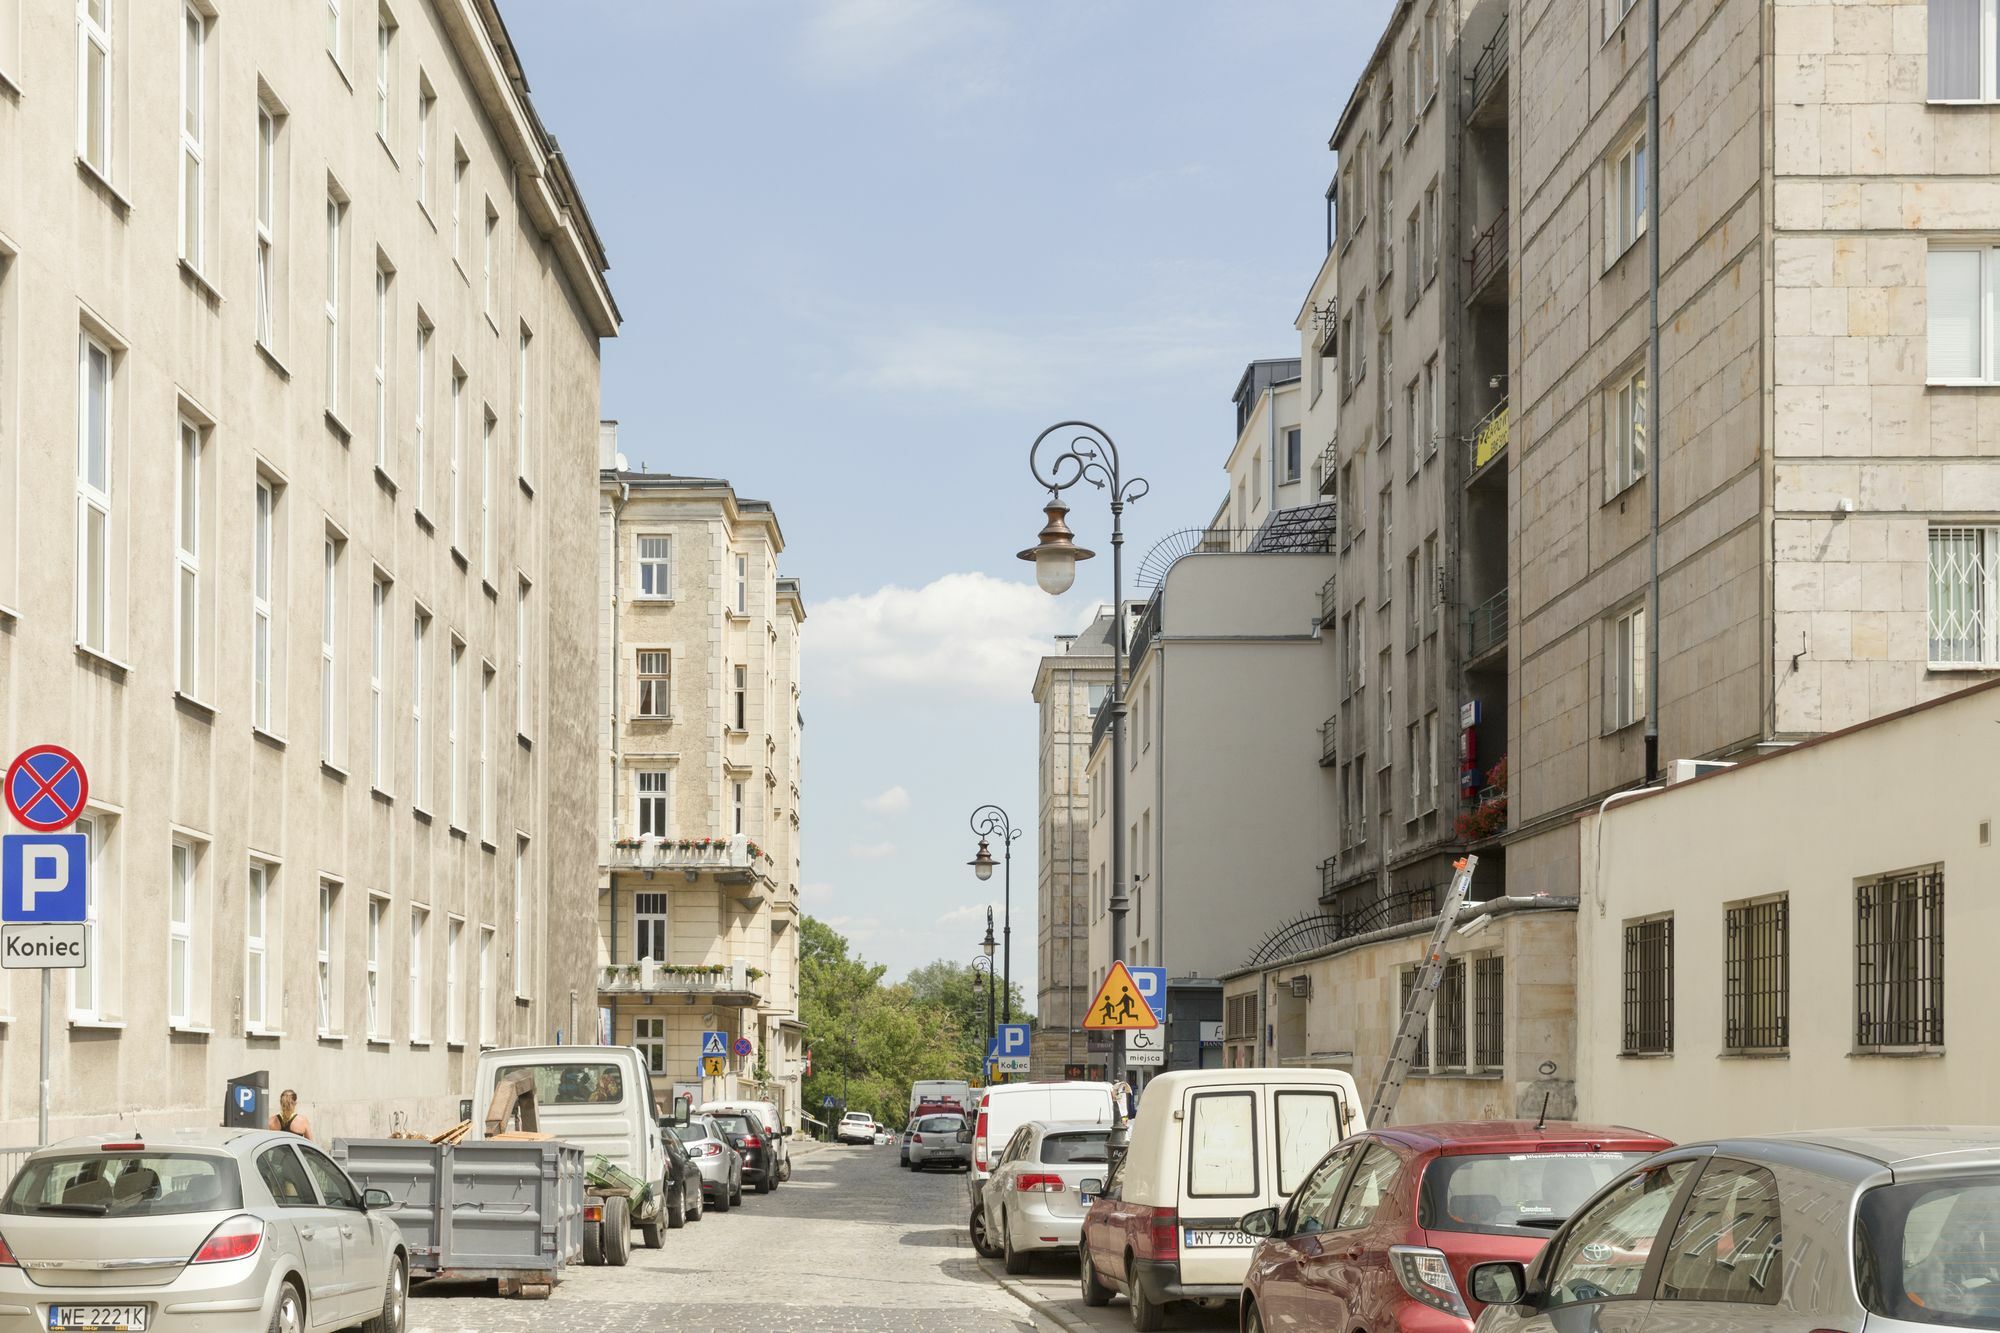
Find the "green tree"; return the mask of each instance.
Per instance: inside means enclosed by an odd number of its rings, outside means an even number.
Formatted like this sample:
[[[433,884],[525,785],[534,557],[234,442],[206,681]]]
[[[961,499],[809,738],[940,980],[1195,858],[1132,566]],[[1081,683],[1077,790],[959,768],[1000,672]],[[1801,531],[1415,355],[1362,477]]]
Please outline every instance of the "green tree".
[[[813,1054],[814,1073],[804,1083],[806,1106],[823,1117],[822,1098],[841,1099],[845,1087],[845,1108],[870,1112],[878,1122],[900,1126],[907,1110],[909,1085],[918,1079],[966,1078],[977,1064],[977,1029],[971,1034],[972,1060],[967,1059],[967,1039],[956,1017],[942,1005],[920,1001],[911,986],[883,984],[886,968],[855,956],[847,940],[826,924],[808,915],[801,924],[801,1014]]]
[[[985,977],[973,968],[945,960],[938,960],[910,972],[907,983],[918,1003],[938,1008],[949,1014],[961,1034],[966,1066],[969,1070],[979,1070],[983,1065],[983,1042],[987,1034],[988,997]],[[1014,985],[1012,1010],[1016,1021],[1035,1022],[1025,1011],[1025,999],[1020,988]],[[996,997],[993,1012],[997,1023],[1005,1010],[1002,1001]]]

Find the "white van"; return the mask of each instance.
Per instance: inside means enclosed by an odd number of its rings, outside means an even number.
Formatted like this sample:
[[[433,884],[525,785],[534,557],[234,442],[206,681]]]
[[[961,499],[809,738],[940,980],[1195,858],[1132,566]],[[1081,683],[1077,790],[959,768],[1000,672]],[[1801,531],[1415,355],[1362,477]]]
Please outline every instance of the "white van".
[[[1238,1219],[1251,1210],[1281,1205],[1332,1146],[1366,1127],[1354,1079],[1343,1071],[1275,1068],[1174,1071],[1155,1077],[1146,1087],[1128,1131],[1128,1151],[1114,1166],[1086,1220],[1079,1251],[1085,1302],[1100,1305],[1113,1292],[1125,1292],[1133,1301],[1135,1327],[1159,1327],[1154,1311],[1181,1300],[1236,1300],[1257,1241],[1237,1229]]]
[[[1007,1084],[984,1089],[977,1094],[976,1113],[961,1136],[969,1136],[972,1147],[971,1169],[967,1173],[970,1213],[969,1228],[973,1244],[980,1254],[991,1259],[1002,1254],[988,1239],[983,1202],[983,1188],[1000,1153],[1019,1128],[1030,1121],[1074,1122],[1113,1125],[1117,1119],[1111,1083],[1075,1081]]]
[[[479,1056],[473,1097],[471,1138],[484,1138],[484,1119],[499,1080],[519,1070],[531,1070],[535,1076],[537,1129],[583,1149],[586,1161],[599,1154],[646,1185],[637,1198],[587,1199],[586,1215],[601,1208],[598,1245],[586,1244],[586,1253],[598,1253],[613,1265],[622,1265],[630,1254],[630,1231],[637,1230],[648,1248],[661,1248],[664,1239],[667,1159],[654,1109],[650,1075],[644,1058],[636,1047],[566,1045],[485,1050]]]
[[[970,1110],[974,1100],[970,1083],[963,1080],[917,1080],[912,1084],[907,1115],[914,1115],[920,1105],[949,1102]]]

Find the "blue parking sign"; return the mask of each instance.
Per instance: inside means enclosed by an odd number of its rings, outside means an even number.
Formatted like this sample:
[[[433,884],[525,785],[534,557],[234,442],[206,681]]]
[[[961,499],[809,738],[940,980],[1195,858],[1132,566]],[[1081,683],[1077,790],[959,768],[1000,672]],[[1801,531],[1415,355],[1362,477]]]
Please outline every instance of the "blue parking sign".
[[[75,923],[87,920],[89,853],[87,834],[11,834],[0,838],[0,920],[10,923]]]

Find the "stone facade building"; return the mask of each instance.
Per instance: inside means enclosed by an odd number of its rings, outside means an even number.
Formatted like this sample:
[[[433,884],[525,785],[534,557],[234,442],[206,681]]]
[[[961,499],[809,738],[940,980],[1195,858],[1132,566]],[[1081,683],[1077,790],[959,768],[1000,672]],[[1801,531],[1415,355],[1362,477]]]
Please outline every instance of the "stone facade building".
[[[770,503],[739,497],[728,481],[629,471],[617,451],[615,423],[606,423],[602,443],[600,676],[599,871],[597,938],[599,1026],[602,1039],[648,1052],[657,1102],[685,1093],[700,1101],[742,1097],[776,1102],[789,1125],[799,1128],[804,1033],[799,1021],[801,633],[805,612],[797,581],[779,574],[783,534]],[[730,1050],[720,1074],[705,1073],[700,1057],[703,1032],[722,1032]]]
[[[57,4],[0,5],[0,521],[0,749],[61,742],[89,767],[90,966],[57,978],[52,1133],[157,1129],[218,1118],[226,1077],[255,1069],[298,1091],[323,1135],[449,1126],[482,1046],[555,1040],[590,1017],[590,684],[566,665],[593,652],[592,472],[601,339],[618,331],[602,251],[565,162],[536,116],[514,47],[489,0],[412,0],[389,7],[240,4]],[[35,1124],[35,1042],[6,1042],[0,1068],[0,1129],[20,1143]],[[31,1028],[38,1004],[32,973],[0,980],[0,1020]]]

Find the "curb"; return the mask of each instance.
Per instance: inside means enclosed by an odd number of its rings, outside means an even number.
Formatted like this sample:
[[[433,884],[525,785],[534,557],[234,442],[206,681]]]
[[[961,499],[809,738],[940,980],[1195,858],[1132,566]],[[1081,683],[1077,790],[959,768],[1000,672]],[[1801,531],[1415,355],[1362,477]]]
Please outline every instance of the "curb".
[[[1098,1333],[1097,1329],[1068,1311],[1050,1303],[1031,1291],[1023,1284],[1005,1274],[1004,1270],[996,1261],[981,1259],[978,1264],[998,1286],[1026,1306],[1040,1321],[1044,1321],[1065,1333]]]

